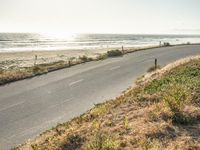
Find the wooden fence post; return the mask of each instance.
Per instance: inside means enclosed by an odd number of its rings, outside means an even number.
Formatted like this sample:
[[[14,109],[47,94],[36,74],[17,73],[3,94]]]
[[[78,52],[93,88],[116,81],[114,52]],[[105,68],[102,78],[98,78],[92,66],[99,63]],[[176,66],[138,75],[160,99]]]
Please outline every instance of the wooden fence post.
[[[124,47],[122,45],[122,52],[124,55]]]
[[[34,66],[36,65],[37,59],[37,55],[35,55]]]
[[[155,59],[155,68],[156,70],[158,66],[157,65],[157,59]]]

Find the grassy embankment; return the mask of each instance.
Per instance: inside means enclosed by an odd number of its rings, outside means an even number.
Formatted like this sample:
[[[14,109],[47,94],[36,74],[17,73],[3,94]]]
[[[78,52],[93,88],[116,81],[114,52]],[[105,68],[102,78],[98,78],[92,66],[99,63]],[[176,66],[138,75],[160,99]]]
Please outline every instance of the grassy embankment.
[[[54,128],[43,133],[34,140],[27,143],[15,149],[31,149],[35,150],[39,149],[44,150],[65,149],[70,150],[75,149],[98,150],[138,149],[151,150],[170,149],[168,150],[178,149],[182,150],[187,149],[200,149],[200,59],[195,58],[195,60],[181,64],[177,63],[166,67],[143,78],[138,81],[135,87],[131,88],[115,99],[102,104],[98,104],[92,109],[81,116],[74,119],[67,123],[61,124]]]

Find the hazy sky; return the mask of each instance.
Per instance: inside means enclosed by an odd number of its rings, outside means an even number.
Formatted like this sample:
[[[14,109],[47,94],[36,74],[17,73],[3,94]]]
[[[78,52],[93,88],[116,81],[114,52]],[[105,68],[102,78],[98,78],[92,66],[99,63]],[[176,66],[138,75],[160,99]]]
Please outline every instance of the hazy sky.
[[[181,34],[192,33],[200,34],[200,0],[0,0],[0,32],[60,32],[103,33],[183,33]]]

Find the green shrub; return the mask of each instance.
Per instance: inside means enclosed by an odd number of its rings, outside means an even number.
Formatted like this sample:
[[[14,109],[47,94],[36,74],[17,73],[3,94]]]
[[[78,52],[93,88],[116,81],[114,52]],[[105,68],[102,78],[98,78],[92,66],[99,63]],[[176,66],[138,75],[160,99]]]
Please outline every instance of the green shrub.
[[[170,109],[173,112],[180,112],[181,108],[183,107],[187,100],[188,101],[190,98],[190,94],[187,89],[183,85],[177,84],[173,84],[166,88],[165,93],[163,98],[165,103]]]
[[[187,124],[192,123],[192,117],[191,119],[190,115],[186,114],[182,111],[185,105],[192,100],[191,97],[191,93],[189,89],[183,85],[177,84],[176,84],[168,87],[165,94],[163,98],[165,103],[167,107],[171,110],[172,114],[171,118],[173,123],[182,124]]]
[[[85,56],[85,55],[81,56],[80,55],[79,59],[84,62],[93,61],[93,58]]]
[[[119,50],[112,50],[107,52],[108,57],[112,57],[121,56],[123,55],[123,52]]]
[[[159,80],[154,80],[148,85],[144,88],[144,91],[149,94],[153,94],[159,92],[164,88],[166,87],[164,86],[167,86],[171,81],[171,79],[167,77],[164,78]]]
[[[109,56],[106,54],[101,54],[96,58],[99,60],[103,60],[107,58]]]

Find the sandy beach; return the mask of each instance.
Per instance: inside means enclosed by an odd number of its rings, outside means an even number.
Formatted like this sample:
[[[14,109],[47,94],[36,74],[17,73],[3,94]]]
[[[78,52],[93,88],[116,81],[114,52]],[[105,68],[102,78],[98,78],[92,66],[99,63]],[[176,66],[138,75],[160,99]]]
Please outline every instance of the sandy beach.
[[[70,61],[75,61],[79,60],[79,57],[85,56],[89,58],[96,58],[101,55],[106,53],[107,51],[114,50],[119,49],[117,50],[122,50],[121,46],[117,48],[104,48],[100,49],[84,50],[61,50],[41,51],[32,51],[4,52],[0,52],[0,69],[4,69],[3,70],[18,68],[35,66],[34,65],[35,61],[35,57],[37,57],[36,65],[37,64],[47,64],[62,61],[67,61],[72,60]],[[147,46],[147,47],[140,48],[128,47],[124,48],[124,51],[128,52],[142,49],[155,48],[155,46],[150,46],[152,47]]]
[[[89,57],[94,58],[107,51],[107,49],[100,49],[98,50],[68,50],[50,51],[35,51],[29,52],[31,51],[23,52],[4,52],[0,53],[0,68],[3,69],[10,69],[20,67],[29,67],[34,65],[35,61],[35,57],[37,56],[37,60],[36,63],[39,64],[46,64],[61,61],[68,61],[69,59],[73,59],[75,60],[82,56],[86,56]]]

